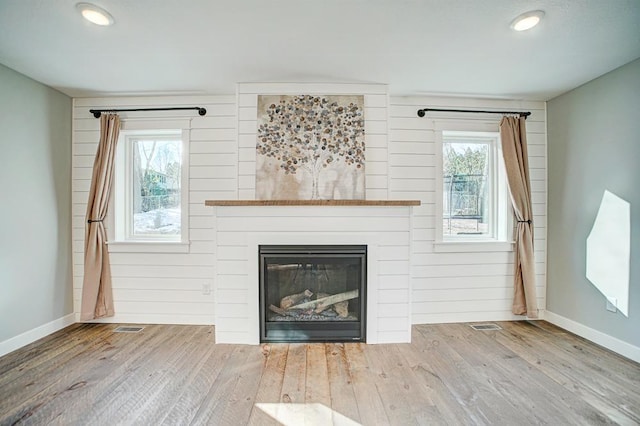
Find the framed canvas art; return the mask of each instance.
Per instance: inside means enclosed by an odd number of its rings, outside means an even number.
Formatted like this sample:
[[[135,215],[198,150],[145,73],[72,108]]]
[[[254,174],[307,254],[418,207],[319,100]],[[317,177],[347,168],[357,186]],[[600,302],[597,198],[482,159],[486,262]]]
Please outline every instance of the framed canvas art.
[[[365,187],[364,96],[330,95],[259,95],[257,108],[256,179],[256,199],[365,199]]]

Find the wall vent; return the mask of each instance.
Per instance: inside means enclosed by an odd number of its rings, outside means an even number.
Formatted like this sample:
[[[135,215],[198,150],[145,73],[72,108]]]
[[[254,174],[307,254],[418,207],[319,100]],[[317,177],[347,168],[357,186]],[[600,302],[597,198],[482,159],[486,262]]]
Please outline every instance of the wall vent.
[[[119,333],[136,333],[141,332],[144,328],[145,327],[137,326],[120,326],[116,328],[115,327],[114,332]]]
[[[470,325],[470,327],[478,331],[487,331],[502,330],[500,329],[502,328],[495,324],[474,324]]]

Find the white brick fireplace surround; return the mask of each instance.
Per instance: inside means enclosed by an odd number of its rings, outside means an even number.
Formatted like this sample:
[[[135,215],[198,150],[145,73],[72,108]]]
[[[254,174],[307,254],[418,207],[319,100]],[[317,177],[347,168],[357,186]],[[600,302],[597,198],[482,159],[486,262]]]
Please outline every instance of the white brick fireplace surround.
[[[367,245],[367,289],[366,342],[370,344],[410,342],[411,330],[410,264],[411,218],[412,202],[372,202],[361,205],[258,205],[240,201],[231,202],[208,201],[207,205],[213,206],[216,243],[214,258],[215,323],[216,343],[259,344],[259,282],[258,245]]]

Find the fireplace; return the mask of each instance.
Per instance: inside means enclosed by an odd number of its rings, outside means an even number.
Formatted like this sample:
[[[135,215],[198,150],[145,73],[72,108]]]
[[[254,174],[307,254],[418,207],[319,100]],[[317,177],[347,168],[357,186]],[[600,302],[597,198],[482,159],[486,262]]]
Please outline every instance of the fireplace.
[[[259,245],[259,256],[260,342],[324,342],[365,341],[366,305],[367,245]]]
[[[317,324],[305,328],[301,321],[278,321],[267,321],[266,312],[272,304],[278,308],[281,299],[288,294],[266,297],[262,281],[265,270],[261,256],[261,247],[267,257],[292,257],[292,251],[309,257],[308,250],[323,249],[323,257],[335,250],[339,253],[358,244],[361,254],[366,247],[366,261],[362,259],[359,295],[360,303],[367,304],[355,309],[351,306],[355,301],[350,301],[348,311],[358,311],[360,323],[350,324],[344,321],[336,325],[326,324],[320,325],[334,328],[332,337],[324,336],[325,340],[364,341],[368,344],[401,343],[411,342],[411,210],[410,205],[395,205],[403,201],[364,201],[362,205],[307,205],[309,200],[300,202],[259,200],[239,201],[216,201],[213,209],[214,215],[215,243],[213,272],[214,282],[215,342],[221,344],[244,344],[257,345],[262,341],[321,341],[313,329]],[[298,332],[297,340],[282,332],[288,327]],[[288,265],[309,265],[294,258]],[[356,328],[344,337],[347,328]],[[294,246],[294,250],[284,250],[285,246]],[[304,292],[307,288],[301,288],[297,293]],[[328,203],[334,200],[320,200]]]

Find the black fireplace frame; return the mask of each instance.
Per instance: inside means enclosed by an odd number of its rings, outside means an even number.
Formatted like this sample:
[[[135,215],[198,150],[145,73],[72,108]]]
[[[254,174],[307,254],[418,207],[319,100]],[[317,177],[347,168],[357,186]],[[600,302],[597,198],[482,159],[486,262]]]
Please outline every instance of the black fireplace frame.
[[[367,286],[367,245],[259,245],[259,301],[260,343],[275,342],[301,343],[310,342],[366,342]],[[360,259],[359,308],[359,321],[294,321],[268,322],[266,316],[265,286],[266,264],[266,259],[281,256],[305,258],[311,256],[318,258],[345,257],[356,258]]]

